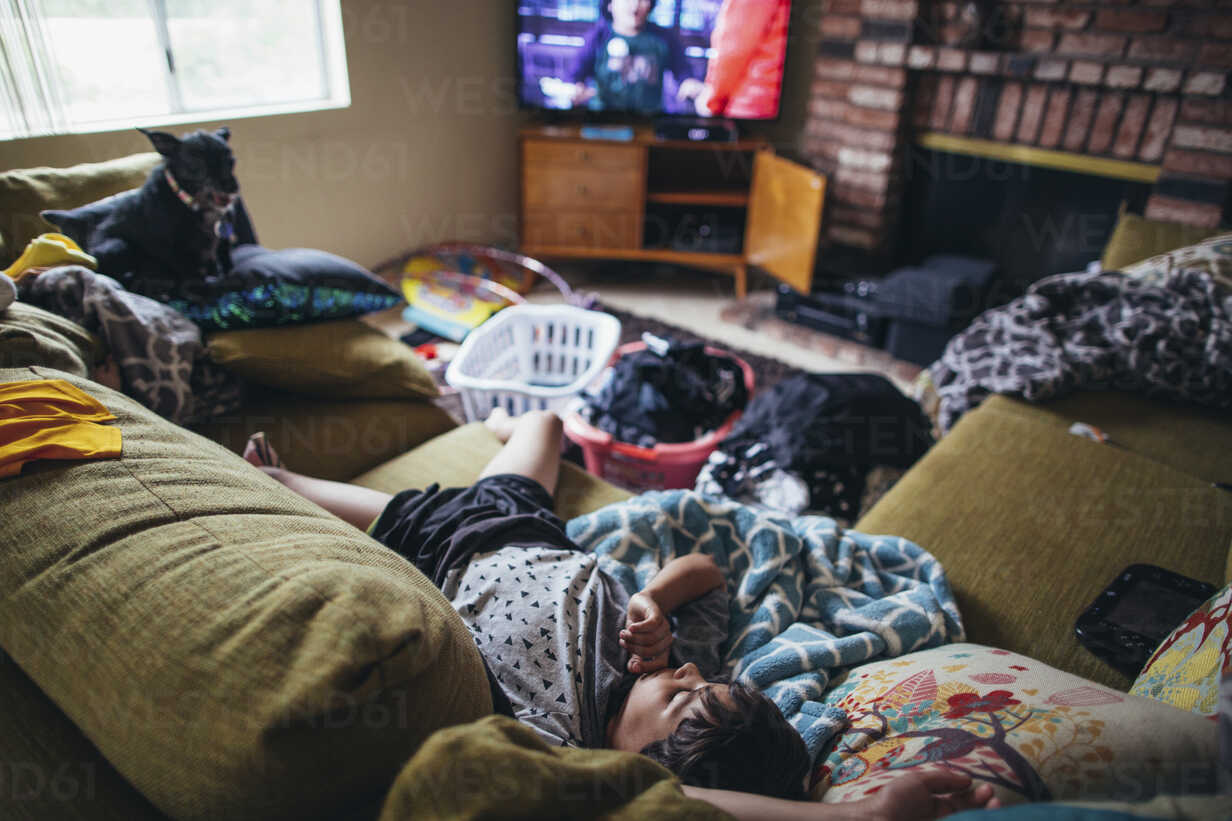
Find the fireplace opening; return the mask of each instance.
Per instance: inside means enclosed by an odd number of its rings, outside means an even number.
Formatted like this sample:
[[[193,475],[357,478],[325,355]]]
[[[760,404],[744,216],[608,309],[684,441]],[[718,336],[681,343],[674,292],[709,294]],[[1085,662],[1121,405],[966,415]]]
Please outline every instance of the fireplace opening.
[[[1032,282],[1053,274],[1083,270],[1091,261],[1098,260],[1115,226],[1122,202],[1132,211],[1141,213],[1152,188],[1150,183],[930,149],[916,145],[909,153],[905,167],[905,185],[898,264],[914,264],[937,253],[958,254],[993,260],[1000,270],[996,298],[1004,301],[1024,291]]]

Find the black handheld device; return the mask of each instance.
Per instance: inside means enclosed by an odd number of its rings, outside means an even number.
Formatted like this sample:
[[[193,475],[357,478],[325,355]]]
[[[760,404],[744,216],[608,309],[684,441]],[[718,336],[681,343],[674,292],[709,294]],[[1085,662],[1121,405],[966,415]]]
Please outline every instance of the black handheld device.
[[[1138,674],[1160,642],[1185,620],[1187,616],[1215,592],[1213,585],[1186,577],[1164,568],[1146,564],[1134,564],[1123,570],[1078,618],[1075,629],[1078,640],[1099,658],[1131,678]]]

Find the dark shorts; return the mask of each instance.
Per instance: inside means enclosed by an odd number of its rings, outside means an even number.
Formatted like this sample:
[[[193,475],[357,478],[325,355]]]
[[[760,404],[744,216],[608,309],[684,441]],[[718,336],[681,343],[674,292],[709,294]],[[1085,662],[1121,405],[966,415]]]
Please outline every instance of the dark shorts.
[[[440,588],[450,570],[465,565],[473,555],[511,546],[543,547],[582,550],[566,537],[564,522],[552,512],[553,499],[544,487],[535,480],[516,474],[501,474],[481,479],[470,487],[442,489],[435,483],[424,490],[407,490],[395,495],[370,530],[372,536],[410,561]],[[496,712],[513,717],[511,704],[484,659],[484,664]]]
[[[372,536],[410,561],[440,588],[452,568],[464,566],[474,554],[493,551],[508,546],[543,546],[562,549],[581,550],[566,537],[564,522],[552,512],[553,499],[543,486],[534,480],[517,474],[501,474],[481,479],[470,487],[441,489],[436,483],[422,491],[409,489],[394,496],[370,531]]]

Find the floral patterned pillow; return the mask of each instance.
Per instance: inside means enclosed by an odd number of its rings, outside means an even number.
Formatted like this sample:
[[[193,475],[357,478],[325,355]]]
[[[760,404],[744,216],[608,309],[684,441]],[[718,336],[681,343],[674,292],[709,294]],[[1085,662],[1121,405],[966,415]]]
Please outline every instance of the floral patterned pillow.
[[[1232,673],[1232,584],[1219,591],[1200,607],[1158,647],[1130,689],[1130,693],[1163,701],[1181,709],[1214,718],[1217,714],[1220,679],[1225,674]]]
[[[1157,793],[1214,792],[1216,779],[1217,737],[1214,723],[1158,702],[1113,690],[1017,654],[973,644],[955,644],[856,667],[826,694],[826,702],[847,710],[850,724],[817,767],[813,795],[826,802],[858,800],[912,767],[942,767],[969,774],[974,780],[992,784],[1004,804],[1056,800],[1140,800]]]

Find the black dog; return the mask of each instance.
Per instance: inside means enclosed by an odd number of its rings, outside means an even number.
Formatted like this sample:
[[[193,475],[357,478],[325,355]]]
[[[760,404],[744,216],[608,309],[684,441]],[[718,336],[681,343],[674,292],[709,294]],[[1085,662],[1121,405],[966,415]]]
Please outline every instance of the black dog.
[[[228,128],[223,127],[212,133],[200,130],[179,138],[164,132],[141,130],[165,160],[151,172],[142,187],[71,211],[43,211],[42,216],[78,242],[89,253],[97,258],[100,272],[116,278],[129,289],[157,299],[191,298],[197,287],[230,270],[230,248],[235,243],[256,243],[251,225],[239,200]]]

